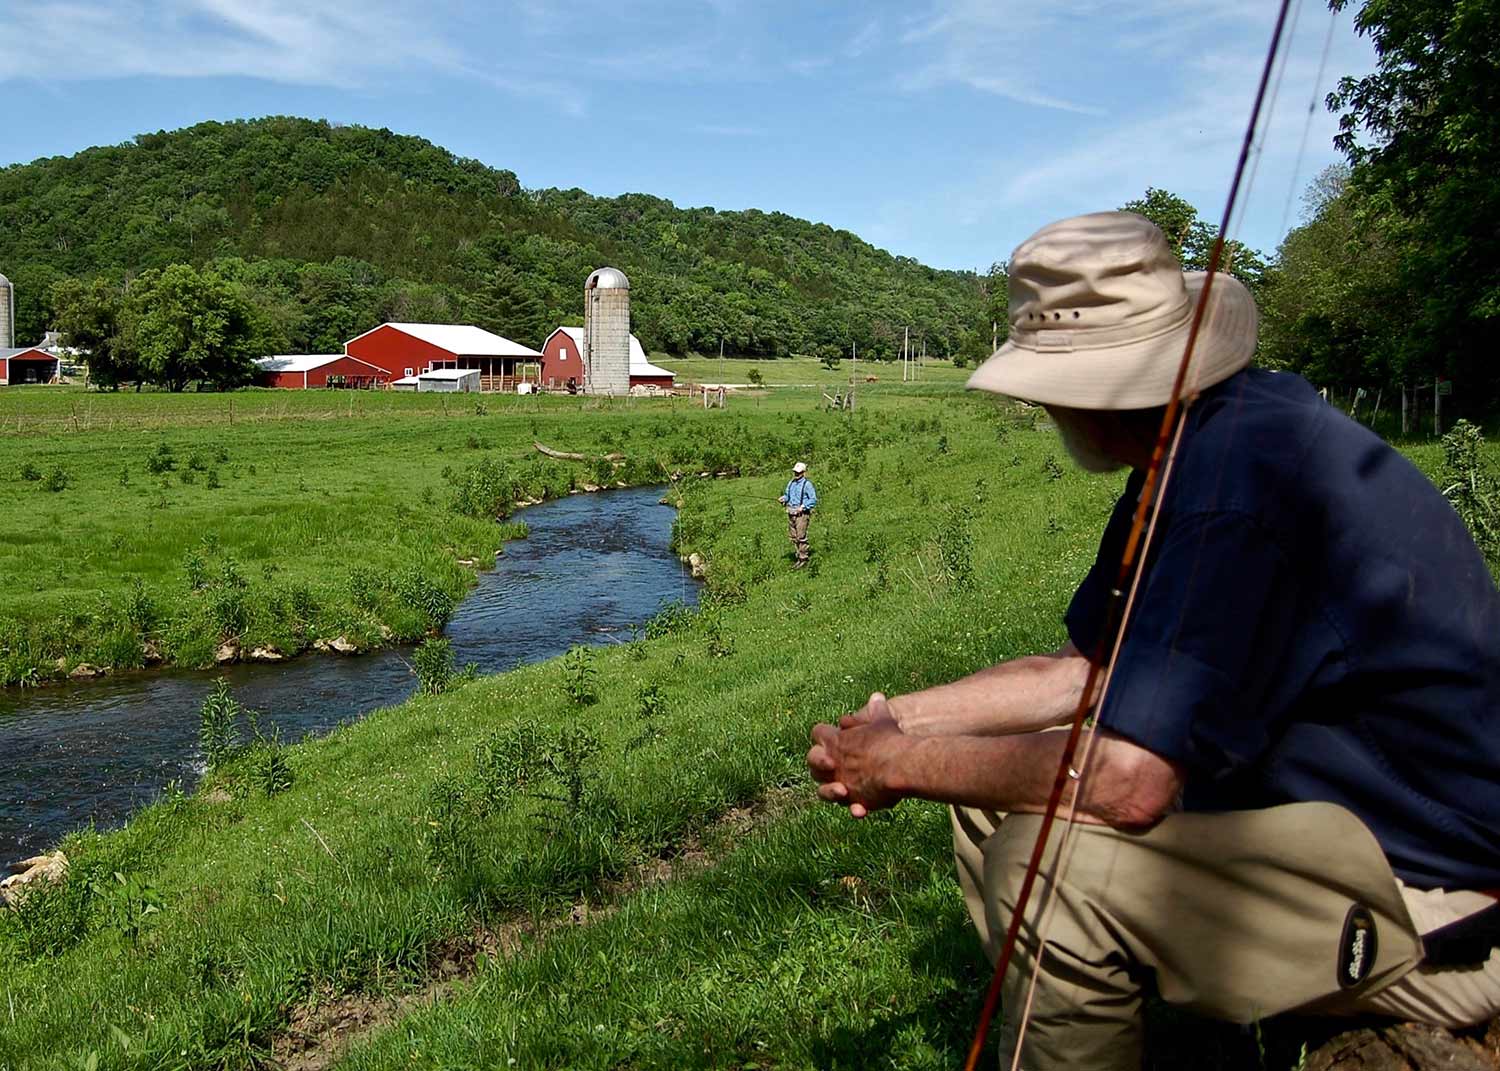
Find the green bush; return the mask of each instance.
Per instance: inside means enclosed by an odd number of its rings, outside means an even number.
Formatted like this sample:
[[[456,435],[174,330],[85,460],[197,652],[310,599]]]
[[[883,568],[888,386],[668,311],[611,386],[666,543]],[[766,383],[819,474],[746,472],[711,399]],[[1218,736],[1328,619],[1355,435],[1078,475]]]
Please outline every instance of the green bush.
[[[598,697],[595,685],[595,671],[593,665],[593,652],[586,647],[576,646],[568,651],[564,658],[563,669],[565,680],[565,689],[572,702],[579,705],[587,705],[596,702]]]
[[[40,486],[43,490],[54,493],[58,493],[66,489],[71,481],[71,476],[62,466],[55,466],[42,481]]]
[[[154,452],[148,456],[145,465],[147,472],[153,475],[162,475],[176,468],[176,461],[172,447],[168,444],[163,442],[158,444]]]
[[[413,652],[413,670],[418,678],[420,690],[425,694],[436,695],[441,694],[447,690],[454,676],[455,664],[451,641],[435,637],[424,640]]]
[[[42,473],[35,463],[29,460],[22,464],[19,470],[19,476],[23,481],[34,482],[41,480]]]
[[[199,740],[205,763],[211,769],[221,765],[234,756],[239,746],[238,720],[243,712],[241,706],[232,696],[227,680],[221,677],[215,680],[213,687],[200,708]]]
[[[411,566],[397,574],[391,586],[392,593],[403,606],[417,614],[427,632],[438,632],[449,620],[455,608],[456,600],[436,582],[422,566]]]
[[[1484,440],[1480,429],[1466,420],[1459,420],[1442,439],[1444,463],[1438,482],[1444,494],[1469,529],[1477,545],[1492,565],[1500,566],[1500,476],[1486,463],[1482,452]]]

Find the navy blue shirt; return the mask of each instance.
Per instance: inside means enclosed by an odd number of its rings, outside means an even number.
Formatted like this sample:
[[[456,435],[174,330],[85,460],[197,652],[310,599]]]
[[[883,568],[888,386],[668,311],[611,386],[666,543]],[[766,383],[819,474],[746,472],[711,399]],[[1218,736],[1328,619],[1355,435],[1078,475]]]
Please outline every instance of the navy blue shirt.
[[[1460,518],[1423,474],[1380,438],[1327,405],[1301,377],[1249,370],[1205,391],[1187,415],[1183,446],[1164,500],[1144,583],[1098,723],[1187,768],[1184,807],[1196,811],[1260,808],[1293,801],[1330,801],[1352,810],[1373,830],[1398,876],[1419,888],[1500,888],[1500,592]],[[1094,655],[1143,475],[1133,473],[1102,538],[1098,560],[1073,599],[1065,620],[1072,643]]]

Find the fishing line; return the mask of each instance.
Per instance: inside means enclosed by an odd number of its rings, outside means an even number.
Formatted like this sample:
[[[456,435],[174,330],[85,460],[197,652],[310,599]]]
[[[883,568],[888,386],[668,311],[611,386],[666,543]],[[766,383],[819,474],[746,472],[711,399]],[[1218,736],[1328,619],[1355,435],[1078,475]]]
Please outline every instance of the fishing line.
[[[1309,101],[1298,151],[1278,231],[1278,240],[1284,240],[1287,234],[1292,201],[1297,191],[1304,154],[1317,104],[1319,91],[1322,85],[1337,23],[1337,14],[1330,9],[1328,25],[1318,69]]]
[[[1246,185],[1247,194],[1256,187],[1258,172],[1265,155],[1265,148],[1276,112],[1280,94],[1292,53],[1304,0],[1294,0],[1289,29],[1286,34],[1287,47],[1281,50],[1267,109],[1267,122],[1260,128],[1254,151],[1254,158]],[[1249,203],[1248,195],[1241,201],[1235,217],[1221,233],[1237,241]]]

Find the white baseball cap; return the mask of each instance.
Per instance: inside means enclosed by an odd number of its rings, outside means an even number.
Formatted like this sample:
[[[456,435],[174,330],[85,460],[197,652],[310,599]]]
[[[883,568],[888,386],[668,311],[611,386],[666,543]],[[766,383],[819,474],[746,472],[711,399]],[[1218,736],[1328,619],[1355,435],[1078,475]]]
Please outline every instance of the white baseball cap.
[[[793,472],[799,474],[804,473],[807,469],[806,463],[799,461],[793,465]]]

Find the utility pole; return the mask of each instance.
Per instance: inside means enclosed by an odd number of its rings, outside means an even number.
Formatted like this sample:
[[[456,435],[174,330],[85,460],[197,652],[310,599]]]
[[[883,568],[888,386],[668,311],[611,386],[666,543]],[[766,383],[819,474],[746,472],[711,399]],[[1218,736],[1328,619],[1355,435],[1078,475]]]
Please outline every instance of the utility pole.
[[[854,403],[855,384],[857,377],[857,341],[851,343],[852,353],[851,366],[850,385],[847,408],[852,410]]]
[[[721,333],[719,352],[719,364],[720,380],[722,385],[724,378],[724,340]]]

